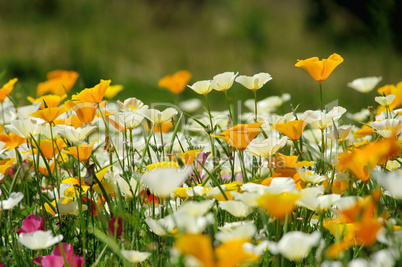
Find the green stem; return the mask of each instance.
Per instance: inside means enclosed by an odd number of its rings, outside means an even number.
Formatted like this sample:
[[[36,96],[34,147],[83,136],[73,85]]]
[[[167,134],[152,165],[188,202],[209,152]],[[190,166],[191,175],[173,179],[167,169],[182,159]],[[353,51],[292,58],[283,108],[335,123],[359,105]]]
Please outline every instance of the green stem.
[[[227,91],[223,91],[225,95],[228,105],[228,109],[230,118],[233,123],[234,125],[235,123],[235,118],[234,118],[230,107],[230,103],[228,97]]]
[[[254,102],[255,106],[254,104],[255,112],[255,119],[254,119],[256,123],[257,121],[257,113],[258,115],[257,108],[257,101],[256,92],[258,91],[254,90],[253,89],[254,96],[254,100],[255,104]]]
[[[323,108],[323,101],[322,86],[322,82],[319,82],[320,88],[320,107],[321,111],[325,110]]]

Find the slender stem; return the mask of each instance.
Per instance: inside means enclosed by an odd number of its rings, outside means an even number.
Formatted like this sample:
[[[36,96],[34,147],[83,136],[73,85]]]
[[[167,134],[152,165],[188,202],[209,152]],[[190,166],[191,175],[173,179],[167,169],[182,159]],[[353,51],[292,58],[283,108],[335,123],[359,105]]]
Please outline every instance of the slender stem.
[[[207,108],[208,113],[210,122],[210,129],[211,133],[214,133],[214,127],[212,119],[212,114],[211,116],[210,108],[208,100],[207,94],[204,94],[205,97]],[[211,150],[213,162],[213,163],[215,167],[215,151],[214,138],[213,138],[209,135],[211,146]]]
[[[322,82],[319,82],[320,88],[320,107],[321,111],[325,110],[323,108],[323,101],[322,86]]]
[[[162,155],[161,156],[162,160],[165,160],[164,145],[163,137],[162,124],[158,125],[160,126],[160,131],[161,147],[161,151]]]
[[[230,107],[230,103],[228,98],[227,91],[223,91],[225,95],[228,105],[229,115],[231,119],[232,122],[235,123],[235,118],[234,118]]]
[[[253,90],[254,96],[254,100],[255,104],[254,102],[255,114],[255,122],[257,122],[257,113],[258,115],[257,108],[257,99],[256,94],[257,90]]]

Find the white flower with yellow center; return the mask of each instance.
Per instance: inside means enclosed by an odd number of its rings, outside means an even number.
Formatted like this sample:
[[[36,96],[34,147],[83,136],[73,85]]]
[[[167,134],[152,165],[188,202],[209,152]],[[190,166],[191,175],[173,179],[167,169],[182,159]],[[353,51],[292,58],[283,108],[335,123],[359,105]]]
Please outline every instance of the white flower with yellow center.
[[[263,85],[272,79],[271,75],[267,73],[258,73],[253,76],[249,76],[241,75],[236,78],[235,81],[241,84],[248,89],[255,91],[261,88],[262,88]]]

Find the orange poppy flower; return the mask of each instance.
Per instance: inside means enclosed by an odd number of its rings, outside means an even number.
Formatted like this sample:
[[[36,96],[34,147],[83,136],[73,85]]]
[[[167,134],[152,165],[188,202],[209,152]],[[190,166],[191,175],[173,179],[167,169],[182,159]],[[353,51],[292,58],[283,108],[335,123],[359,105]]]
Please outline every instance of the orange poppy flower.
[[[5,134],[7,133],[0,133],[0,142],[4,142],[5,144],[4,149],[6,149],[9,151],[17,147],[27,141],[25,140],[27,139],[22,138],[15,133]]]
[[[274,217],[283,220],[295,210],[295,203],[300,197],[300,193],[290,192],[284,192],[279,194],[271,193],[267,193],[258,198],[257,201],[258,205]]]
[[[181,70],[172,75],[167,75],[158,81],[158,86],[161,87],[165,88],[175,94],[179,94],[183,92],[185,89],[192,76],[193,75],[189,72],[185,70]]]
[[[0,160],[0,173],[6,176],[7,173],[14,163],[15,162],[15,158],[6,158],[8,159]],[[0,185],[1,183],[4,180],[0,180]]]
[[[363,138],[363,137],[372,135],[374,133],[374,129],[366,125],[363,125],[361,128],[353,132],[353,137],[356,138]]]
[[[4,102],[5,98],[6,99],[13,89],[15,84],[18,80],[19,79],[15,78],[13,79],[12,79],[4,85],[3,86],[0,90],[0,102]]]
[[[40,96],[44,94],[49,92],[55,95],[63,95],[70,91],[76,82],[78,78],[79,74],[77,72],[73,71],[58,70],[54,70],[47,74],[47,81],[38,84],[37,89],[37,96]]]
[[[154,129],[154,133],[158,133],[162,131],[162,133],[166,133],[173,129],[174,123],[170,121],[159,124],[155,124]],[[144,129],[149,132],[151,130],[148,126],[148,123],[144,122],[143,125]]]
[[[84,177],[78,178],[80,177],[71,177],[73,178],[68,178],[62,181],[62,183],[66,183],[74,186],[70,187],[69,187],[65,190],[64,195],[67,197],[75,197],[80,195],[80,189],[82,194],[83,194],[89,190],[92,187],[86,183],[86,178]],[[110,166],[109,166],[95,173],[96,177],[101,183],[107,194],[111,194],[114,190],[114,189],[113,185],[108,182],[102,182],[103,178]],[[98,184],[96,183],[92,185],[93,190],[101,195],[103,194]]]
[[[121,85],[112,85],[108,87],[105,93],[104,97],[108,99],[111,99],[115,97],[118,93],[124,89],[125,88]]]
[[[370,171],[378,164],[382,161],[385,162],[384,159],[388,159],[392,157],[392,155],[397,154],[400,149],[400,144],[394,140],[384,139],[383,141],[373,142],[362,148],[354,148],[353,151],[345,151],[339,155],[338,167],[340,171],[346,170],[350,172],[357,178],[364,182],[370,178]]]
[[[76,159],[80,161],[87,161],[91,155],[92,153],[93,148],[95,144],[98,140],[95,140],[88,144],[86,143],[84,143],[78,146],[74,146],[67,148],[68,149],[64,152],[71,155]]]
[[[320,82],[326,80],[328,77],[332,72],[339,64],[343,62],[343,58],[339,55],[335,53],[326,59],[319,60],[318,57],[315,57],[309,58],[305,60],[298,60],[298,61],[295,65],[296,67],[300,67],[304,69],[309,72],[309,73],[316,81]]]
[[[88,88],[83,90],[79,93],[75,95],[72,96],[72,100],[75,101],[84,102],[88,102],[96,104],[100,104],[102,101],[106,91],[109,86],[111,82],[111,80],[101,80],[100,83],[92,88]]]
[[[62,149],[66,147],[66,145],[63,139],[59,138],[55,140],[54,141],[46,139],[40,140],[39,147],[39,148],[47,160],[50,160],[54,158],[55,156],[56,155],[61,152]],[[35,154],[37,150],[35,143],[32,144],[35,146],[34,151]]]
[[[66,101],[65,106],[71,110],[75,112],[79,119],[83,124],[90,123],[94,120],[96,114],[97,106],[96,104],[89,102],[82,102]]]
[[[198,150],[190,150],[183,153],[177,153],[176,155],[183,161],[185,165],[190,165],[194,162],[196,157],[197,157],[200,152],[201,154],[201,149],[196,149]],[[172,158],[175,160],[175,157]]]
[[[254,254],[250,254],[243,249],[243,245],[251,240],[245,239],[239,239],[226,241],[216,247],[214,251],[212,242],[209,236],[200,234],[183,234],[177,238],[174,247],[184,255],[190,255],[198,260],[203,266],[208,267],[240,266],[245,264],[256,263],[260,258]]]
[[[67,118],[62,120],[56,120],[53,122],[57,125],[58,124],[60,124],[68,126],[72,126],[76,129],[83,125],[85,123],[81,121],[77,115],[72,115]]]
[[[218,135],[210,134],[211,136],[225,140],[229,145],[236,148],[240,150],[244,150],[255,137],[262,132],[259,128],[264,123],[251,123],[249,124],[239,124],[223,132]]]
[[[60,103],[68,96],[65,94],[61,96],[57,95],[46,95],[35,99],[29,96],[27,98],[31,103],[38,102],[42,103],[41,104],[40,109],[44,109],[45,107],[44,101],[46,103],[47,107],[57,107],[61,104]]]
[[[32,117],[36,117],[42,119],[47,122],[50,123],[54,122],[58,117],[67,111],[68,111],[68,108],[64,107],[51,107],[40,110],[29,115]]]
[[[294,141],[295,141],[299,140],[303,133],[304,129],[307,124],[308,123],[302,120],[294,120],[286,123],[282,123],[274,124],[272,127],[273,129],[278,131],[284,134],[289,138]]]

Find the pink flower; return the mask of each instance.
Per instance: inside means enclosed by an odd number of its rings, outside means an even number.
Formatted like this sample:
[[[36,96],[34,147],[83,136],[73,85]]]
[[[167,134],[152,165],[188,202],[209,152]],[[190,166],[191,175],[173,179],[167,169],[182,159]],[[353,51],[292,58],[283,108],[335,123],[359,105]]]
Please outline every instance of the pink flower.
[[[18,229],[17,232],[18,236],[21,233],[29,233],[34,232],[40,230],[45,231],[45,228],[44,219],[42,216],[38,215],[28,215],[25,219],[22,224],[21,229]]]
[[[109,223],[109,234],[114,237],[118,237],[122,234],[123,230],[123,227],[122,218],[120,217],[117,218],[117,223],[116,221],[116,217],[114,216],[113,215]]]
[[[74,247],[71,245],[67,243],[61,243],[55,247],[51,253],[51,255],[45,256],[41,256],[34,259],[34,263],[45,267],[64,267],[64,261],[63,254],[61,248],[62,247],[65,256],[68,263],[70,267],[82,267],[84,264],[84,257],[79,257],[75,255],[74,254]]]

